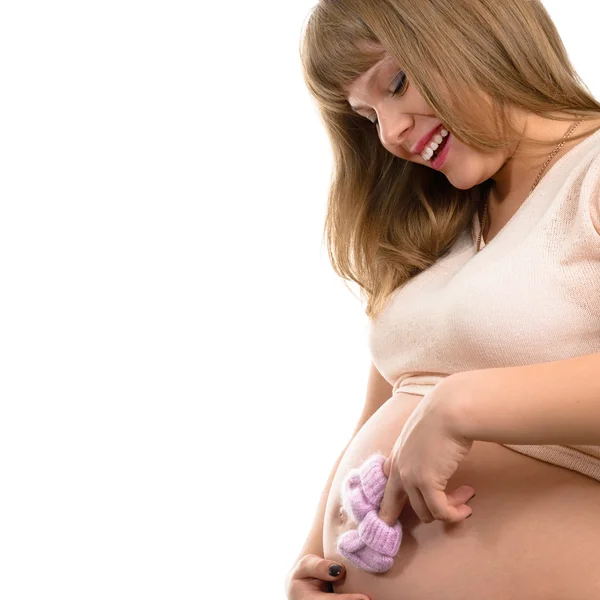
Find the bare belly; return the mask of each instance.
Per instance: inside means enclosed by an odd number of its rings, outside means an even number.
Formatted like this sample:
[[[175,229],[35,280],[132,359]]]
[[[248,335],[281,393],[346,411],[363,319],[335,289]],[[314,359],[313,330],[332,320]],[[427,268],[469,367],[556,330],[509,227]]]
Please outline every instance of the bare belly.
[[[329,494],[324,523],[324,557],[344,564],[348,572],[345,581],[334,588],[337,593],[363,593],[375,600],[600,600],[600,483],[581,474],[525,456],[497,444],[475,441],[470,452],[448,484],[447,492],[466,484],[472,486],[477,494],[467,503],[474,510],[471,517],[457,524],[447,524],[437,520],[430,524],[421,523],[407,503],[400,517],[403,528],[403,541],[392,568],[384,574],[371,574],[358,568],[337,553],[336,542],[342,533],[357,526],[341,510],[341,485],[346,473],[376,451],[388,456],[406,420],[422,397],[399,393],[385,403],[362,428],[349,446],[340,463]]]

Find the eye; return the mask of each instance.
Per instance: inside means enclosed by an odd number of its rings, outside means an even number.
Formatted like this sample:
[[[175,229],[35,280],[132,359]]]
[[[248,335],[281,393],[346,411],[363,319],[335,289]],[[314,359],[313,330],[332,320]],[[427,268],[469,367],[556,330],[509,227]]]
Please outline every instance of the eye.
[[[400,71],[396,77],[394,81],[398,80],[398,82],[392,94],[392,97],[399,93],[404,86],[404,85],[406,81],[406,74],[402,71]]]
[[[392,97],[395,97],[405,86],[406,78],[406,74],[401,70],[396,76],[392,83],[398,81],[396,86],[391,94]],[[375,125],[377,125],[378,121],[375,115],[372,120],[370,117],[368,120]]]

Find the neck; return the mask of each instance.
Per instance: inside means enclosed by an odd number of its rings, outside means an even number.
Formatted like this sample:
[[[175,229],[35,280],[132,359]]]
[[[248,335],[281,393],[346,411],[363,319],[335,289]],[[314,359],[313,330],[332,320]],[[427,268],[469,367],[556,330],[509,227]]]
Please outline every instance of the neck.
[[[532,158],[525,155],[528,149],[526,141],[521,141],[509,152],[503,165],[492,177],[494,184],[490,198],[490,203],[494,202],[498,204],[507,201],[509,205],[512,199],[528,196],[530,190],[545,162],[572,125],[580,119],[557,121],[535,115],[529,114],[518,121],[524,137],[531,138],[546,142],[557,141],[549,146],[547,152],[539,158]],[[569,137],[544,169],[542,175],[558,160],[573,147],[583,140],[573,140]],[[600,118],[594,120],[584,121],[573,131],[573,135],[594,130],[600,126]]]

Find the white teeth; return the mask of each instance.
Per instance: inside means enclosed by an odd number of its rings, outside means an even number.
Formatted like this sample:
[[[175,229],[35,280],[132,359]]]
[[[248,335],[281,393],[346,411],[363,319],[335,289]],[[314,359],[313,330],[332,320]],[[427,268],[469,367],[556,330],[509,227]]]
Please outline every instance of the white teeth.
[[[424,160],[430,160],[434,152],[439,146],[443,140],[449,133],[446,129],[442,128],[439,134],[435,135],[432,141],[426,146],[421,155]]]

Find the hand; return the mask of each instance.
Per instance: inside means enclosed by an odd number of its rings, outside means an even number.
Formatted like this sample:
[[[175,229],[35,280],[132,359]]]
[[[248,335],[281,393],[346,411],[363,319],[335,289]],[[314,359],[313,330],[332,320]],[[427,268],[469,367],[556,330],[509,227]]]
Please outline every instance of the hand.
[[[461,435],[449,410],[456,393],[456,389],[441,383],[425,395],[407,420],[390,456],[383,465],[384,474],[388,477],[379,513],[380,518],[389,525],[394,525],[402,511],[407,496],[414,511],[422,522],[427,523],[437,520],[453,523],[461,521],[472,514],[472,509],[465,504],[476,492],[471,486],[463,486],[447,495],[445,491],[448,481],[472,447],[473,441]]]
[[[331,590],[331,582],[341,582],[345,577],[345,570],[343,566],[314,554],[308,554],[303,556],[287,575],[286,580],[286,593],[288,600],[327,600],[326,596]],[[337,594],[341,600],[370,600],[367,595],[351,593],[352,594]],[[330,567],[336,564],[342,568],[336,577],[329,574]]]

